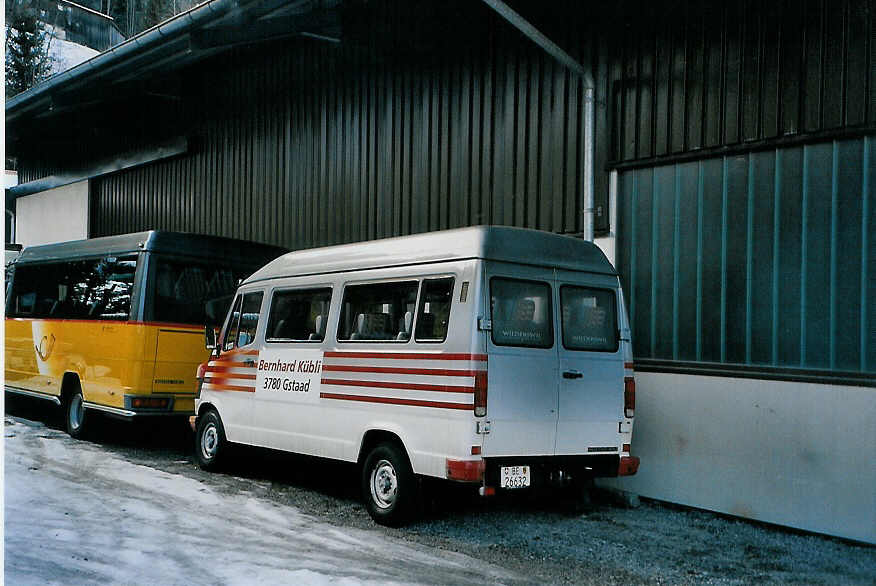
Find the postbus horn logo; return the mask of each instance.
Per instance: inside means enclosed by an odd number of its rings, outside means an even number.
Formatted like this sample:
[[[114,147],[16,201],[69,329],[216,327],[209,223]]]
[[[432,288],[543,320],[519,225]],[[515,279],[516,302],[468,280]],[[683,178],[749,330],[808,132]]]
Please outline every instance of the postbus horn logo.
[[[51,355],[56,341],[54,334],[50,334],[50,338],[44,335],[40,341],[39,346],[35,346],[35,349],[38,356],[43,362],[47,361]]]

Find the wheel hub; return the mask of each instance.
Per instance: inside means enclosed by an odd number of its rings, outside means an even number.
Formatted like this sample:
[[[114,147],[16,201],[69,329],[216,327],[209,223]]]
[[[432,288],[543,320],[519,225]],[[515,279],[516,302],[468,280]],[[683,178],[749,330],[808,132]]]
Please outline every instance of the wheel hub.
[[[202,433],[202,453],[205,459],[211,459],[215,456],[218,446],[218,432],[215,424],[209,423],[204,429]]]
[[[69,421],[71,429],[79,429],[84,418],[84,406],[81,394],[78,393],[71,398],[69,413]]]
[[[370,485],[372,498],[375,504],[382,509],[390,508],[395,502],[397,495],[398,479],[394,468],[391,463],[386,460],[381,460],[375,467],[372,472]]]

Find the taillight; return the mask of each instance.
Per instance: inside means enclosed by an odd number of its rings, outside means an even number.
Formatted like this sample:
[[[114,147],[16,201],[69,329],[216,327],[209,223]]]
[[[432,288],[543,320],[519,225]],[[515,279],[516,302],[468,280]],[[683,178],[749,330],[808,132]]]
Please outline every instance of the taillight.
[[[486,415],[487,403],[487,371],[480,371],[475,374],[474,397],[474,414],[478,417],[482,417]]]
[[[628,419],[634,417],[635,403],[635,381],[633,377],[624,377],[624,405],[625,415]]]

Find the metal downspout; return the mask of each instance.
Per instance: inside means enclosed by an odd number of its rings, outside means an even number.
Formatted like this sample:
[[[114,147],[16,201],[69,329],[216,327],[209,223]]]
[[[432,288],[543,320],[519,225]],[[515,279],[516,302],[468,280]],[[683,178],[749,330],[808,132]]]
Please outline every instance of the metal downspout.
[[[576,75],[582,79],[584,87],[584,179],[582,209],[582,230],[581,235],[584,240],[593,241],[594,231],[595,203],[594,199],[595,185],[595,84],[591,72],[583,67],[580,63],[501,0],[483,0],[484,3],[541,48]]]

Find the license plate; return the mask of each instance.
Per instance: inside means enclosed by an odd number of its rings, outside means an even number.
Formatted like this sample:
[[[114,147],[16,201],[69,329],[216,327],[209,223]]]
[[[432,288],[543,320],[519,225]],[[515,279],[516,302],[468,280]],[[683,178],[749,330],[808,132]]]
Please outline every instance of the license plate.
[[[530,486],[531,480],[531,470],[529,466],[504,466],[500,468],[500,487],[510,489],[525,488]]]

